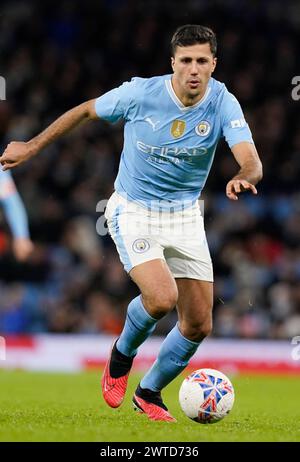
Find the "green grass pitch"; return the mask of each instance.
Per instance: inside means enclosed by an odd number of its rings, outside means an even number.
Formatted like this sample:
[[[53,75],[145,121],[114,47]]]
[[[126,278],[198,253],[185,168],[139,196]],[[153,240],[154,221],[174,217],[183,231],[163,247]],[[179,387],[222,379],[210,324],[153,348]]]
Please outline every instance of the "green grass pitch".
[[[300,441],[299,377],[249,376],[236,376],[232,377],[236,395],[235,405],[230,415],[220,422],[212,425],[201,425],[187,419],[180,409],[178,402],[178,392],[183,376],[179,378],[166,388],[162,395],[172,414],[178,419],[178,423],[149,422],[147,418],[134,412],[131,403],[131,396],[140,378],[138,374],[132,373],[125,402],[119,409],[110,409],[104,402],[100,392],[100,373],[89,372],[77,374],[32,373],[20,371],[0,371],[0,441],[56,441],[139,442],[194,442],[227,441]]]

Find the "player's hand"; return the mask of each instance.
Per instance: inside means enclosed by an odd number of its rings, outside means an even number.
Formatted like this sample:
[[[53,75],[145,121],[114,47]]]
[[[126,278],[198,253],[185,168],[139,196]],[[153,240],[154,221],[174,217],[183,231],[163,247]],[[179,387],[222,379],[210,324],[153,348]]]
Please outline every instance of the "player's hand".
[[[248,190],[252,192],[252,193],[256,195],[257,191],[254,185],[245,180],[235,180],[233,179],[227,183],[226,189],[226,193],[227,197],[231,200],[238,200],[238,194]]]
[[[0,157],[0,164],[2,164],[4,171],[12,168],[27,160],[35,154],[34,150],[29,142],[10,142],[7,146],[3,153]]]
[[[15,238],[12,243],[13,251],[15,257],[18,261],[22,262],[26,261],[32,252],[34,247],[32,242],[30,239],[26,238]]]

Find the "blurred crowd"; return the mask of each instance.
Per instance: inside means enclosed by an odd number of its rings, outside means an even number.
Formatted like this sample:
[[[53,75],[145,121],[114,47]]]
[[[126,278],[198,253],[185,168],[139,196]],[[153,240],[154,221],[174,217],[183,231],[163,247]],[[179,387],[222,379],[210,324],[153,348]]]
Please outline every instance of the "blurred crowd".
[[[284,3],[277,1],[163,1],[103,0],[79,2],[63,1],[10,1],[1,1],[0,63],[2,76],[6,79],[7,101],[0,101],[0,144],[3,149],[10,140],[28,140],[69,108],[96,97],[136,75],[143,77],[170,73],[169,42],[176,27],[186,23],[198,23],[213,27],[218,37],[218,64],[215,74],[241,102],[264,166],[264,177],[257,197],[246,194],[233,204],[225,195],[226,182],[237,172],[237,166],[225,142],[219,145],[209,179],[203,194],[207,235],[214,264],[215,275],[214,336],[254,338],[288,338],[300,334],[300,102],[293,101],[291,80],[300,70],[298,53],[300,13],[299,3],[291,0]],[[11,253],[9,231],[0,217],[0,332],[5,334],[47,332],[97,333],[101,332],[118,334],[122,327],[128,302],[139,292],[124,271],[110,237],[96,234],[96,222],[102,214],[95,210],[99,200],[110,198],[123,141],[122,124],[112,125],[99,121],[82,126],[44,150],[38,157],[14,170],[14,178],[27,210],[35,249],[29,260],[21,264],[16,262]],[[176,320],[173,313],[159,323],[156,333],[165,334]]]

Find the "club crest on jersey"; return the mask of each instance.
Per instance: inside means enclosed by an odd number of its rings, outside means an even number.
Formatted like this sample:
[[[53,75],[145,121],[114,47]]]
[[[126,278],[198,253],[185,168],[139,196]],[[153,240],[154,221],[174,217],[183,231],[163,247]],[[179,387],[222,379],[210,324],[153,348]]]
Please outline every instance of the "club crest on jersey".
[[[174,121],[173,122],[171,128],[171,133],[174,138],[178,138],[182,136],[185,130],[186,126],[186,122],[184,120],[180,120],[178,119]]]
[[[197,135],[201,136],[205,136],[209,134],[211,129],[210,123],[204,120],[203,119],[195,128],[195,132],[196,130]]]
[[[149,242],[145,239],[138,239],[134,241],[132,246],[133,250],[137,253],[143,253],[147,251],[150,247],[150,246]]]

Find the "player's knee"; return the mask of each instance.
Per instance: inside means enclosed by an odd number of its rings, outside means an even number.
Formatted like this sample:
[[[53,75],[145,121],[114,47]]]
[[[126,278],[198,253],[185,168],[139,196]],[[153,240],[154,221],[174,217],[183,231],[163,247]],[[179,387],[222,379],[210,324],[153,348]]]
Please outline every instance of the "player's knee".
[[[206,322],[199,321],[189,322],[182,322],[180,325],[180,330],[184,337],[185,337],[192,341],[199,342],[203,340],[203,339],[211,334],[212,330],[212,319],[208,319],[204,321]]]
[[[211,319],[209,320],[200,326],[199,325],[198,333],[199,337],[204,339],[205,337],[209,336],[212,332],[212,321]]]
[[[150,297],[149,297],[144,301],[150,313],[153,317],[160,318],[162,317],[172,310],[176,306],[178,297],[178,293],[176,290],[164,291],[157,290],[157,292]]]

